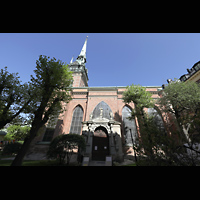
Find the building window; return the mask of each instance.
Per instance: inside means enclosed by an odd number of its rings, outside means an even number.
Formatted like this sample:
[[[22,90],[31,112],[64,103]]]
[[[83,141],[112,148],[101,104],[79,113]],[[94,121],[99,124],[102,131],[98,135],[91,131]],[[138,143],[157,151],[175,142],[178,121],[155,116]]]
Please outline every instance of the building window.
[[[43,138],[43,141],[48,142],[50,142],[52,140],[55,129],[53,128],[46,128],[46,131]]]
[[[108,104],[103,101],[101,102],[97,105],[93,111],[93,115],[92,117],[93,119],[101,117],[100,116],[100,111],[101,113],[100,108],[104,109],[103,110],[102,115],[103,118],[110,119],[110,113],[112,113],[112,111]]]
[[[194,67],[197,72],[200,68],[200,64],[198,64]]]
[[[160,131],[165,132],[165,129],[162,117],[160,116],[156,110],[157,109],[152,108],[148,108],[148,115],[154,118],[154,122],[156,126],[157,126]]]
[[[125,146],[132,146],[137,143],[137,131],[136,126],[135,119],[133,119],[131,120],[127,118],[131,116],[131,110],[128,106],[124,106],[123,110],[122,111],[122,115],[123,125],[125,141]]]
[[[79,136],[81,132],[81,128],[82,124],[81,123],[83,119],[83,110],[81,106],[77,106],[74,110],[71,124],[70,133],[77,134],[79,134]]]

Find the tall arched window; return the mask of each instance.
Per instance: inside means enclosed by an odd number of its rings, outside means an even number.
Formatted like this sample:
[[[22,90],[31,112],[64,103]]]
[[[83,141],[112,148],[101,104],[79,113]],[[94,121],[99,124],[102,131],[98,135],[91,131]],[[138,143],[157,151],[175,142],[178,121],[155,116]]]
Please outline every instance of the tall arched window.
[[[136,126],[135,119],[130,120],[130,119],[127,118],[131,116],[131,110],[128,106],[124,106],[124,107],[122,111],[122,116],[124,132],[125,142],[125,146],[133,146],[133,144],[136,144],[137,132]]]
[[[82,124],[81,123],[83,119],[83,110],[81,106],[79,104],[74,110],[71,124],[70,133],[77,134],[81,135],[80,134],[81,132],[81,128]]]
[[[165,132],[165,129],[162,117],[160,116],[156,109],[152,108],[148,108],[148,115],[152,117],[153,117],[155,125],[159,128],[158,129],[164,132]]]
[[[100,117],[100,108],[104,109],[103,110],[102,117],[105,118],[110,119],[110,113],[112,113],[112,111],[108,104],[103,101],[101,101],[95,108],[93,111],[93,116],[92,118],[94,119]]]

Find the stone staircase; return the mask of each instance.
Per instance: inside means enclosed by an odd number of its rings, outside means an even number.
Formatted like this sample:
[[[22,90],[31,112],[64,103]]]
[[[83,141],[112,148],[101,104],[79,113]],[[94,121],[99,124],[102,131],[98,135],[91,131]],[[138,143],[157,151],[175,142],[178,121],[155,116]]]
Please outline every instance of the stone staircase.
[[[82,166],[112,166],[112,157],[111,156],[107,156],[105,160],[106,161],[98,161],[90,160],[89,157],[85,156],[83,159]]]
[[[106,166],[105,163],[106,165],[105,161],[90,161],[88,166]]]

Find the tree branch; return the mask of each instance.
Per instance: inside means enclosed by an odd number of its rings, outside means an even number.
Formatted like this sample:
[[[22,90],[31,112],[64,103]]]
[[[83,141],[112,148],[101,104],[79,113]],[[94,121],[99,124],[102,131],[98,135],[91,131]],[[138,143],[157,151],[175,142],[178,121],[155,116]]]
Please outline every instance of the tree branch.
[[[54,107],[55,107],[56,103],[60,101],[60,98],[55,98],[52,104],[49,108],[45,113],[45,115],[42,121],[42,124],[44,124],[49,120],[49,116],[52,112]]]

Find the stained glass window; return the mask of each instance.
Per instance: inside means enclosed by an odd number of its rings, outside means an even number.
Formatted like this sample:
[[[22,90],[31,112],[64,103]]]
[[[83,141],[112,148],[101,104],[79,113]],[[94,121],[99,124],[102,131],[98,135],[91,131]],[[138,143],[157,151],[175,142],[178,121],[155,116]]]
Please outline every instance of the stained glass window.
[[[70,133],[77,134],[79,134],[79,136],[81,132],[81,128],[82,124],[81,123],[83,119],[83,110],[81,106],[77,106],[74,110],[71,124]]]
[[[128,106],[124,106],[124,107],[122,111],[122,115],[123,125],[125,141],[125,146],[133,146],[133,143],[136,144],[137,132],[136,126],[135,119],[130,120],[130,119],[127,118],[131,116],[131,110]]]
[[[100,116],[100,111],[101,113],[100,108],[104,109],[103,110],[102,117],[108,119],[110,119],[110,114],[112,111],[110,107],[107,105],[109,104],[107,104],[103,101],[101,102],[97,105],[93,111],[93,117],[92,117],[93,119],[101,117]]]
[[[161,131],[165,131],[164,123],[163,122],[162,118],[158,113],[156,110],[157,109],[152,108],[148,108],[148,115],[152,117],[154,117],[154,121],[156,125]]]

